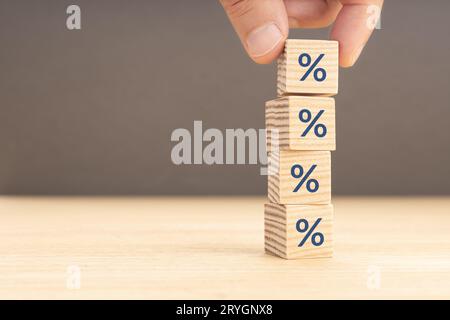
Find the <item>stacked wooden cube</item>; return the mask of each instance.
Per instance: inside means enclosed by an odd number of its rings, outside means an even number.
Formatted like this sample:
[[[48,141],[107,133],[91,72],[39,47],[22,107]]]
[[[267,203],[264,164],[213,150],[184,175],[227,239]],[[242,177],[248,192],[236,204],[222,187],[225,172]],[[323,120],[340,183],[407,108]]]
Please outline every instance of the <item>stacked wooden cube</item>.
[[[278,94],[279,98],[266,103],[267,150],[269,157],[268,197],[270,202],[265,205],[265,252],[287,259],[331,257],[333,253],[333,229],[334,209],[331,203],[331,151],[335,150],[336,143],[335,134],[335,102],[332,96],[338,93],[338,43],[334,41],[308,40],[286,40],[284,54],[278,59]]]

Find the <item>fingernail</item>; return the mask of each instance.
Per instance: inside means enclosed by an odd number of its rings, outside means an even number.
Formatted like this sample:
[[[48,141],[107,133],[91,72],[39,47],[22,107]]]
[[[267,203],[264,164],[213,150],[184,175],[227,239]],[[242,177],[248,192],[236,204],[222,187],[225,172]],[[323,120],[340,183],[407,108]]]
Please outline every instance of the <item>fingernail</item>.
[[[358,59],[361,54],[364,47],[364,45],[362,46],[358,47],[360,48],[355,49],[352,55],[352,65],[354,65]]]
[[[268,53],[275,48],[278,44],[283,38],[283,36],[280,30],[275,23],[268,23],[251,31],[247,37],[246,41],[247,47],[249,52],[252,57],[257,57],[262,56]]]

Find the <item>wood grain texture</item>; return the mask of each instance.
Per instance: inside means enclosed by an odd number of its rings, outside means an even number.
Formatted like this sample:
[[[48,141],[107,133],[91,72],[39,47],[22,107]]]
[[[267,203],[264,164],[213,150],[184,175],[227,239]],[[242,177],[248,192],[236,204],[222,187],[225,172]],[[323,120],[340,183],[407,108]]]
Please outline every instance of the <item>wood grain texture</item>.
[[[320,258],[331,257],[333,253],[333,207],[331,204],[327,205],[283,205],[270,203],[265,205],[264,213],[265,229],[265,248],[266,252],[280,257],[286,259],[313,258]],[[307,219],[310,229],[315,222],[319,217],[321,220],[308,239],[299,247],[300,242],[306,235],[306,233],[299,233],[296,228],[298,219]],[[313,246],[312,241],[316,232],[322,233],[324,240],[320,246]],[[302,223],[301,228],[306,227]]]
[[[2,197],[0,203],[0,298],[5,299],[276,299],[423,299],[450,299],[450,198],[388,197],[384,198],[334,197],[334,256],[329,259],[284,260],[264,253],[264,240],[263,205],[268,200],[264,197],[210,197],[88,198]],[[79,265],[81,273],[81,289],[66,288],[67,270],[69,265]]]
[[[338,41],[306,40],[288,39],[285,44],[284,53],[278,58],[277,83],[277,92],[279,96],[290,94],[309,94],[334,95],[338,93],[338,80],[339,66],[338,45]],[[310,73],[306,80],[300,82],[300,80],[308,69],[308,67],[302,67],[299,63],[299,56],[304,53],[308,54],[311,58],[311,66],[320,55],[324,53],[324,56],[315,69],[322,68],[326,70],[326,79],[321,82],[314,80],[314,71]]]
[[[328,151],[304,151],[280,150],[280,153],[269,153],[268,197],[270,202],[281,204],[329,204],[331,201],[331,153]],[[294,190],[302,178],[294,178],[291,174],[292,167],[297,164],[303,167],[303,174],[304,176],[313,165],[317,166],[302,186],[295,193]],[[309,180],[316,179],[319,184],[318,190],[313,193],[308,191],[306,187]],[[297,176],[300,172],[296,170]]]
[[[277,148],[281,150],[306,150],[329,151],[335,150],[336,146],[335,119],[335,102],[333,98],[319,97],[295,96],[288,96],[267,102],[265,113],[266,117],[267,141],[267,150],[270,152]],[[316,125],[324,125],[326,128],[326,134],[322,136],[325,133],[322,128],[318,128],[317,135],[314,130]],[[306,134],[304,134],[307,129],[309,124],[313,125]],[[318,115],[321,117],[313,124],[313,120]],[[278,135],[272,135],[273,130],[277,130]],[[278,139],[273,138],[278,136]]]

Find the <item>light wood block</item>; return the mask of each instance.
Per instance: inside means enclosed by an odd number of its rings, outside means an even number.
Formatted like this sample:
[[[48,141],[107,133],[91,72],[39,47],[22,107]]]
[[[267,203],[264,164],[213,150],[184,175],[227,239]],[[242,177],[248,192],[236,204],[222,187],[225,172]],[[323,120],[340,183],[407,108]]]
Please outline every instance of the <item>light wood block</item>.
[[[286,204],[327,204],[331,202],[331,153],[328,151],[301,151],[281,150],[277,153],[269,153],[268,195],[269,199],[272,203]],[[303,168],[302,173],[298,165]],[[302,185],[298,186],[303,181]]]
[[[333,207],[331,204],[325,205],[283,205],[271,203],[265,205],[265,252],[286,259],[311,258],[318,258],[331,257],[333,254]]]
[[[335,131],[335,103],[334,98],[320,97],[290,96],[289,96],[266,102],[266,127],[268,131],[267,138],[267,151],[280,149],[285,150],[317,150],[328,151],[335,150],[336,146]],[[271,134],[273,130],[277,130],[277,134]]]
[[[310,40],[301,40],[287,39],[284,52],[278,60],[278,72],[277,89],[279,96],[295,93],[304,94],[334,95],[338,93],[338,79],[339,65],[338,42],[334,41]],[[302,57],[301,61],[302,66],[298,58]]]

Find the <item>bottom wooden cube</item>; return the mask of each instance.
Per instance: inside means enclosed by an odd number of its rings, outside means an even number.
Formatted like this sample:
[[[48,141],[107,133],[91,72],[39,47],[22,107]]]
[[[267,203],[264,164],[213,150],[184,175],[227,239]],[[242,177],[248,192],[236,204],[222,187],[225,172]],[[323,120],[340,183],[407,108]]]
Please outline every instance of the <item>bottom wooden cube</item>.
[[[269,253],[285,259],[316,258],[331,257],[333,253],[333,225],[334,209],[331,204],[323,205],[286,205],[271,203],[265,205],[265,252]]]

